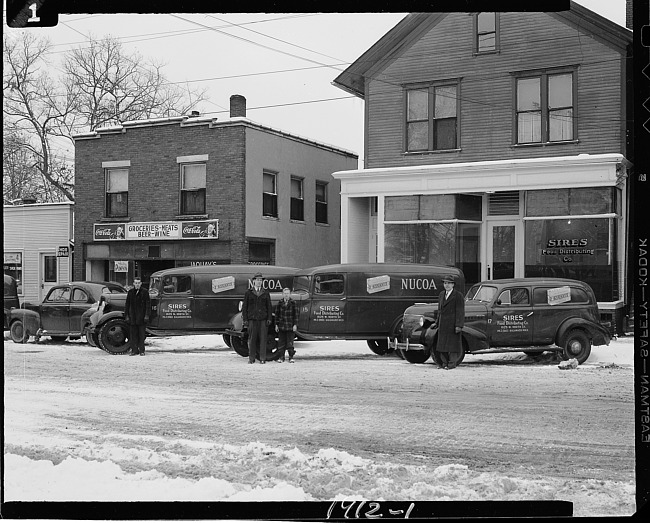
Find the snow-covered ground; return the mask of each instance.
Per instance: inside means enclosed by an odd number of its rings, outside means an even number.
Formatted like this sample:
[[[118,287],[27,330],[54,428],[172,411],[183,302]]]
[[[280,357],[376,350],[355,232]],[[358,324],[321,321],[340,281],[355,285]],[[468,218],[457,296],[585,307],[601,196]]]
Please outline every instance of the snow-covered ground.
[[[634,511],[634,484],[627,482],[584,480],[525,476],[473,470],[462,464],[447,464],[431,468],[385,462],[379,456],[374,460],[325,447],[309,455],[291,445],[275,446],[256,441],[241,445],[216,444],[208,441],[162,438],[144,435],[132,436],[107,433],[100,447],[85,441],[86,447],[77,440],[33,435],[28,443],[42,447],[75,448],[75,455],[58,462],[8,453],[4,455],[4,501],[64,501],[75,500],[98,501],[325,501],[309,493],[319,490],[313,484],[337,484],[338,500],[364,500],[416,499],[441,501],[450,500],[571,500],[577,508],[574,515],[631,515]],[[611,341],[610,346],[594,347],[586,366],[633,367],[634,341],[630,336]],[[167,473],[176,464],[186,466],[195,460],[199,469],[201,460],[220,461],[224,476],[184,478]],[[317,342],[309,352],[335,355],[337,350],[369,352],[364,342],[339,342],[336,349],[327,342]],[[133,473],[117,464],[131,461],[164,462],[164,468]],[[525,354],[468,355],[466,361],[523,359]],[[205,344],[206,336],[174,337],[175,350],[196,346],[199,337]],[[255,486],[241,478],[256,477]],[[144,451],[143,448],[155,448],[157,452]],[[163,340],[152,340],[154,347]]]

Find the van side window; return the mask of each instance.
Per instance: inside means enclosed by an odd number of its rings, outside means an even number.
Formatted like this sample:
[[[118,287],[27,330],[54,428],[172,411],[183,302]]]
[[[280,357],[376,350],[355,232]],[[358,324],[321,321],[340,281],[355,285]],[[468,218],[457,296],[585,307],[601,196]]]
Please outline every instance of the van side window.
[[[314,293],[322,295],[343,294],[344,290],[344,278],[342,274],[319,274],[314,276]]]
[[[528,289],[524,288],[515,288],[511,289],[505,290],[499,296],[500,305],[529,305],[530,301]]]
[[[168,294],[179,293],[186,293],[186,294],[191,292],[191,277],[188,275],[182,275],[178,276],[165,276],[163,279],[163,287],[164,293]]]
[[[570,301],[565,303],[578,304],[590,304],[590,299],[587,293],[584,289],[576,287],[570,287]],[[549,288],[535,288],[533,291],[533,295],[534,305],[548,305],[548,292]]]

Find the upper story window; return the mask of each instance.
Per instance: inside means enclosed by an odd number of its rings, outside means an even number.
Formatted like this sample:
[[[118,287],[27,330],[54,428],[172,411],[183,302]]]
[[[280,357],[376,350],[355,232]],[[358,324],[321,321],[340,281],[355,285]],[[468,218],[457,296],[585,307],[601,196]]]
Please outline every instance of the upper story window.
[[[277,191],[277,174],[269,171],[263,171],[263,216],[278,218]]]
[[[291,201],[290,218],[293,220],[304,221],[304,205],[303,182],[303,178],[293,177],[291,179]]]
[[[443,150],[456,149],[458,141],[458,118],[457,85],[434,85],[406,90],[407,97],[406,148],[407,152]]]
[[[180,214],[185,215],[206,214],[206,164],[202,163],[194,164],[181,164],[181,183],[180,206]]]
[[[328,222],[328,207],[327,188],[328,184],[324,182],[318,182],[317,180],[316,185],[315,197],[316,205],[316,214],[315,219],[316,223],[327,224]]]
[[[482,53],[498,51],[499,45],[499,14],[494,12],[481,12],[474,15],[474,31],[475,35],[474,42],[474,53]]]
[[[516,78],[516,86],[517,144],[556,142],[573,140],[576,134],[574,116],[574,74],[569,72],[554,74],[544,73],[536,76]]]
[[[106,193],[106,208],[105,212],[107,217],[121,217],[128,216],[128,187],[129,169],[105,169]]]

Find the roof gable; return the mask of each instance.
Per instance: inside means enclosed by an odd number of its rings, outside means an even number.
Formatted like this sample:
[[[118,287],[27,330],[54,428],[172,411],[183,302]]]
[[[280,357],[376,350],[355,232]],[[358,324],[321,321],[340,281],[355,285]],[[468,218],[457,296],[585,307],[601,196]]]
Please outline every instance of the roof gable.
[[[448,13],[410,13],[371,47],[333,81],[336,86],[361,98],[365,97],[365,78],[375,75],[403,53],[426,32],[432,29],[444,19]],[[627,47],[632,44],[632,31],[621,26],[582,6],[570,1],[568,10],[548,13],[557,20],[587,34],[624,55]]]

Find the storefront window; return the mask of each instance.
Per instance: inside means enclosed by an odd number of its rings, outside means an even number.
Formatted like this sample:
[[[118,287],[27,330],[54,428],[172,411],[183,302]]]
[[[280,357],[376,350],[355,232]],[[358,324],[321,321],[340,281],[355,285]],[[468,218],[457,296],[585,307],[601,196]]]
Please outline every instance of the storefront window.
[[[593,289],[598,301],[613,301],[619,299],[616,249],[616,228],[615,220],[611,218],[584,218],[580,219],[553,219],[527,220],[525,226],[525,277],[556,277],[576,279],[589,284]]]
[[[530,191],[526,192],[526,216],[558,216],[603,214],[615,212],[614,206],[613,191],[612,187],[598,187],[594,188],[583,188],[557,189]]]
[[[4,262],[3,264],[4,274],[13,277],[16,281],[18,295],[22,295],[23,291],[22,286],[23,278],[22,274],[23,270],[22,261],[22,252],[4,252]]]

